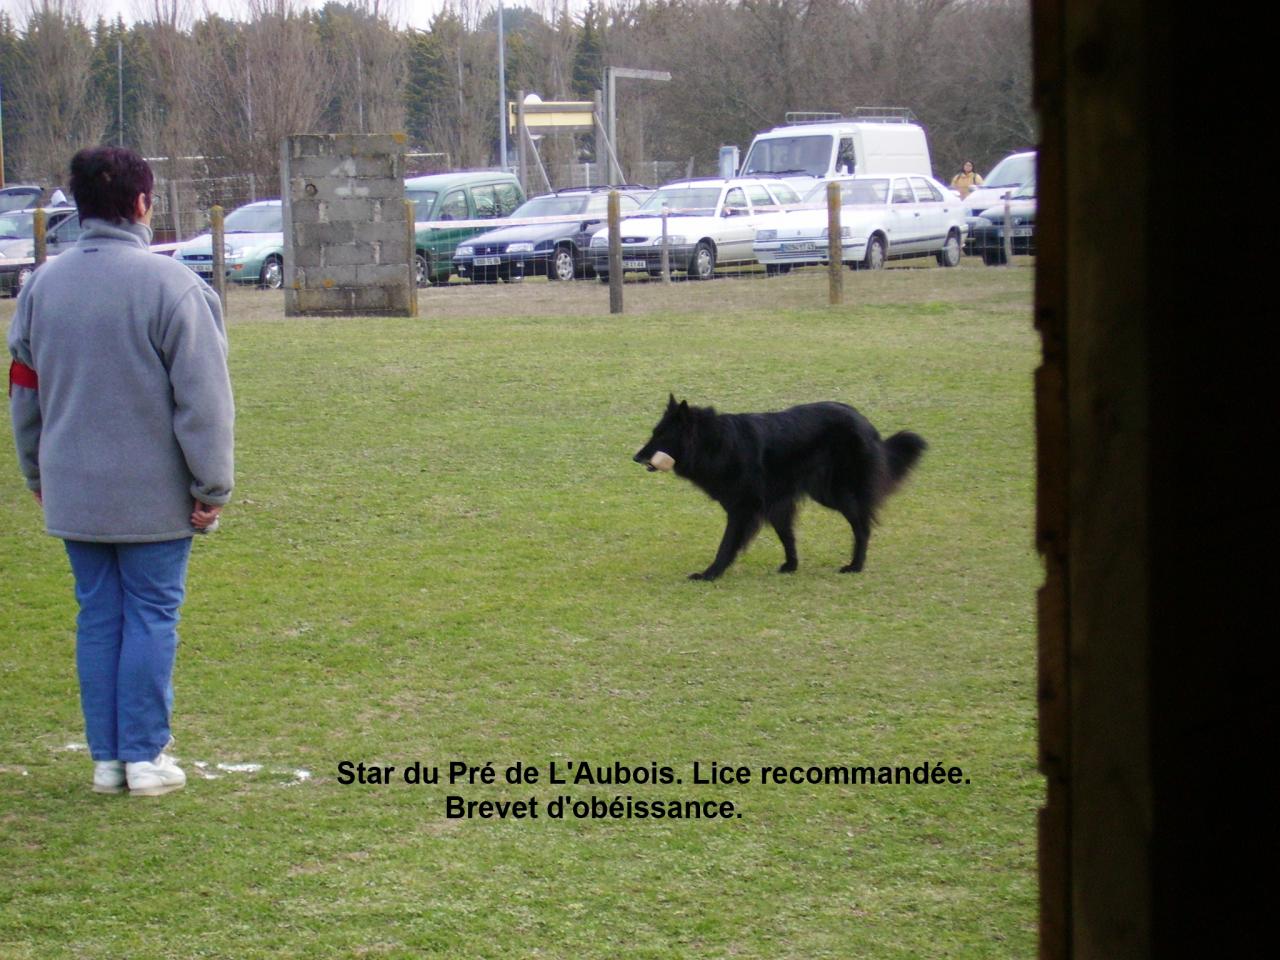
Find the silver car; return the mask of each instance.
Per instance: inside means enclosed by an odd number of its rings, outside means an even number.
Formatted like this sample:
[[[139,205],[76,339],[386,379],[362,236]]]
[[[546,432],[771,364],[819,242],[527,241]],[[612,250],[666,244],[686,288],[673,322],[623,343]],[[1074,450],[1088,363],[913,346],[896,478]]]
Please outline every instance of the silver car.
[[[880,269],[890,259],[930,256],[945,268],[958,265],[967,230],[959,198],[935,179],[914,173],[859,175],[838,180],[841,192],[841,260],[855,268]],[[828,257],[828,214],[825,183],[817,186],[804,199],[803,208],[760,218],[753,251],[769,273],[785,272],[793,266],[827,263]]]

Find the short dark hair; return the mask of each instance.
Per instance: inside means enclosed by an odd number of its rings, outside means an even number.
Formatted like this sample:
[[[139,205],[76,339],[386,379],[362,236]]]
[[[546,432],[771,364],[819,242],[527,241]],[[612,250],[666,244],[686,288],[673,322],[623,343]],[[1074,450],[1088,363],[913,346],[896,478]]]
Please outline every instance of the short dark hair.
[[[145,193],[147,206],[151,205],[154,182],[153,172],[145,160],[135,152],[124,147],[101,146],[79,150],[71,160],[69,186],[81,218],[96,218],[115,222],[135,220],[137,197]]]

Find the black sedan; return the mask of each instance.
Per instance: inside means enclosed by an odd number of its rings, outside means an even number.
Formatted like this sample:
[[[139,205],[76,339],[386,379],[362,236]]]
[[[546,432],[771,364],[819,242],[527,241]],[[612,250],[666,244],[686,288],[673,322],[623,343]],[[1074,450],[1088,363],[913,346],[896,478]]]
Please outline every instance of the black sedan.
[[[981,256],[987,266],[1007,263],[1008,255],[1035,255],[1036,186],[1034,177],[1010,195],[1007,205],[1003,201],[982,211],[971,224],[970,238],[973,252]],[[1006,248],[1006,231],[1008,244]]]
[[[569,188],[533,198],[512,212],[509,225],[494,229],[465,241],[454,250],[453,264],[456,275],[477,282],[511,281],[526,276],[545,275],[551,280],[568,280],[591,275],[593,270],[587,251],[592,234],[607,218],[608,192],[619,188],[622,215],[638,208],[648,192],[647,188],[605,187]]]

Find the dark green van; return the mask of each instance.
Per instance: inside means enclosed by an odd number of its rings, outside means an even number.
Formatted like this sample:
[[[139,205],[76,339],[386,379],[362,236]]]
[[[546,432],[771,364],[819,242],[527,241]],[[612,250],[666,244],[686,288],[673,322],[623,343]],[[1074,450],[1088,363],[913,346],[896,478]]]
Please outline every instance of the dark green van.
[[[416,273],[419,286],[444,283],[449,280],[454,251],[458,243],[491,228],[493,224],[453,225],[453,221],[485,221],[509,216],[526,199],[517,178],[508,172],[488,170],[445,173],[405,179],[406,199],[415,203]]]

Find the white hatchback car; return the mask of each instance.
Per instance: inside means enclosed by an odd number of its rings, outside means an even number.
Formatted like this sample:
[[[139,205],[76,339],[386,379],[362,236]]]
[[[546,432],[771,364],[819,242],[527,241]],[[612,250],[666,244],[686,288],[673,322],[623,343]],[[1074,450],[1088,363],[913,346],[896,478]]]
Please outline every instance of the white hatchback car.
[[[856,268],[880,269],[888,260],[933,255],[942,266],[953,267],[959,263],[967,229],[959,198],[935,179],[915,174],[861,175],[839,179],[841,194],[841,260]],[[754,248],[755,256],[770,273],[787,272],[792,266],[827,263],[828,248],[828,218],[825,183],[817,185],[805,198],[801,208],[759,219]]]
[[[670,183],[655,191],[636,212],[619,223],[624,271],[645,271],[655,276],[660,272],[663,241],[663,207],[668,208],[666,244],[670,269],[685,271],[690,279],[709,279],[718,264],[754,262],[753,246],[756,224],[761,217],[801,200],[792,187],[780,180],[739,178],[686,180]],[[593,233],[590,248],[594,270],[603,282],[608,280],[609,269],[608,248],[608,227]]]

